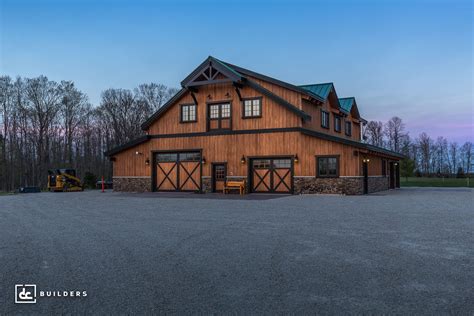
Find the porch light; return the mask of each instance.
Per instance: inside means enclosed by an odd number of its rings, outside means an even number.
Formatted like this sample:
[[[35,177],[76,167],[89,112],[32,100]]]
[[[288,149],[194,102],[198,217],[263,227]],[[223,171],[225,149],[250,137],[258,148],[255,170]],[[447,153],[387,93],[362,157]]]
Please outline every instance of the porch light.
[[[366,163],[370,162],[370,159],[363,159],[363,162],[367,162]]]
[[[150,163],[150,161],[148,157],[145,161],[145,164],[148,166]]]
[[[204,157],[203,156],[201,162],[202,160],[202,164],[206,164],[206,158]]]
[[[394,163],[395,166],[399,165],[397,164],[399,163]]]
[[[246,163],[246,159],[244,155],[241,157],[241,161],[240,159],[241,164],[245,164]]]
[[[135,154],[138,155],[142,155],[144,153],[142,153],[138,151],[137,150]]]
[[[297,153],[294,158],[294,162],[297,163],[299,162],[299,159]]]

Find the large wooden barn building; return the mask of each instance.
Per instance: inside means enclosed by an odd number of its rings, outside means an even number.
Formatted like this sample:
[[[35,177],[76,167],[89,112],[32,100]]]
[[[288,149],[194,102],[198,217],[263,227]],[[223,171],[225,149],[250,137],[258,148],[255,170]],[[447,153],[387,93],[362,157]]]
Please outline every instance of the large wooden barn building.
[[[332,83],[297,86],[209,57],[181,82],[182,89],[146,121],[141,125],[146,135],[106,153],[113,162],[113,184],[116,191],[192,191],[205,192],[220,191],[226,181],[245,180],[248,193],[268,192],[275,193],[325,193],[362,194],[399,187],[399,154],[361,142],[361,125],[366,123],[360,115],[355,97],[339,98]]]

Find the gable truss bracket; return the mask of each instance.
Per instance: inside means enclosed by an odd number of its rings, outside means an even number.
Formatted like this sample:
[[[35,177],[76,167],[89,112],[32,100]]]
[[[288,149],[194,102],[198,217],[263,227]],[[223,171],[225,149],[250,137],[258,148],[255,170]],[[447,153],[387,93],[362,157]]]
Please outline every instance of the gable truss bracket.
[[[243,101],[240,91],[240,89],[242,86],[241,84],[235,83],[234,82],[234,87],[237,94],[239,98],[239,101]]]
[[[195,105],[197,106],[198,104],[197,98],[196,97],[194,91],[191,90],[191,92],[190,90],[191,96],[193,100]]]

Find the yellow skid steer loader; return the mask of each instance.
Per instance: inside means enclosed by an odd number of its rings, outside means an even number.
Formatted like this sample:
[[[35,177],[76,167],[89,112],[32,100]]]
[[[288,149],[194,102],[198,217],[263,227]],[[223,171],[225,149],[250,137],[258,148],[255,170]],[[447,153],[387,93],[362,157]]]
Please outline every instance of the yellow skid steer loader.
[[[48,170],[48,190],[52,192],[63,191],[61,192],[83,191],[83,187],[82,183],[80,179],[76,177],[76,171],[73,169],[56,169],[55,171],[51,170]]]

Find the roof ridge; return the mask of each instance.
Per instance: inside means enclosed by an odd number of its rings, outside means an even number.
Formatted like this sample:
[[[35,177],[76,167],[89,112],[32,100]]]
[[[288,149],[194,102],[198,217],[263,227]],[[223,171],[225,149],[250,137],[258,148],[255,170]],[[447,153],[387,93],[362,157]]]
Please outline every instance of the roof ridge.
[[[327,85],[329,84],[334,85],[334,82],[326,82],[324,83],[318,83],[310,84],[298,85],[298,87],[310,86],[321,85]]]

